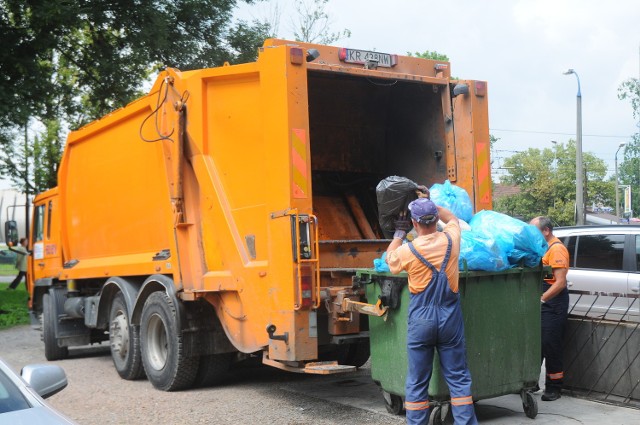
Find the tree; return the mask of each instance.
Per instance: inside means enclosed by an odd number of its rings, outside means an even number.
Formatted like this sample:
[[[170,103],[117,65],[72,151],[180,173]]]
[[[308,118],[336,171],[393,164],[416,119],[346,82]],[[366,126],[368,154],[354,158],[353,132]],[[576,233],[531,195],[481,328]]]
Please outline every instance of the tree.
[[[498,200],[494,208],[498,211],[528,220],[536,216],[547,215],[560,225],[574,224],[575,194],[576,185],[575,180],[575,142],[571,139],[567,145],[559,144],[552,149],[546,148],[542,150],[531,148],[524,152],[517,153],[504,161],[505,168],[509,170],[508,175],[502,178],[503,183],[514,185],[520,187],[521,193]],[[583,160],[586,173],[586,204],[611,204],[614,196],[613,182],[605,181],[606,165],[602,160],[589,153],[583,153]]]
[[[624,159],[618,168],[619,174],[619,180],[621,184],[630,185],[632,193],[632,210],[637,216],[640,212],[640,130],[631,136],[631,140],[627,143],[624,149]],[[622,83],[618,90],[618,96],[620,100],[626,100],[630,101],[633,112],[633,117],[638,120],[640,126],[640,80],[635,78],[630,78]]]
[[[330,45],[343,38],[349,38],[351,35],[351,30],[345,29],[332,33],[332,20],[325,9],[328,0],[295,0],[296,18],[292,23],[293,35],[297,41]]]
[[[427,50],[423,52],[418,52],[410,53],[412,52],[407,52],[407,56],[411,56],[420,58],[425,59],[435,60],[438,61],[443,61],[450,62],[449,57],[445,54],[440,53],[436,51],[431,51]]]
[[[8,95],[0,108],[0,144],[2,148],[0,171],[22,185],[40,189],[41,184],[55,184],[55,176],[45,175],[56,172],[63,139],[67,128],[74,129],[102,116],[140,96],[143,85],[153,73],[166,66],[179,68],[184,70],[222,65],[226,61],[234,63],[253,60],[257,55],[257,49],[268,35],[263,23],[232,22],[232,12],[237,0],[138,0],[134,2],[89,0],[69,0],[64,2],[45,0],[0,0],[0,35],[4,45],[0,52],[0,89]],[[42,156],[34,162],[35,171],[29,174],[20,152],[29,156],[33,153]],[[23,148],[27,128],[41,133],[27,141],[26,153]],[[23,179],[28,174],[39,180],[26,185]]]

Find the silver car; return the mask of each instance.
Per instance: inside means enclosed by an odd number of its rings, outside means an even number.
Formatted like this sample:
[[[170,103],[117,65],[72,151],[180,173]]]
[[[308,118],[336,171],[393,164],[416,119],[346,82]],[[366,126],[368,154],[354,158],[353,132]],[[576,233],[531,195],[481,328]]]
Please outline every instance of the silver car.
[[[570,314],[610,320],[640,321],[640,251],[640,225],[611,225],[609,226],[579,226],[554,229],[554,235],[563,241],[570,254],[570,269],[567,276],[567,284],[570,291]]]
[[[37,365],[28,365],[23,368],[20,377],[5,363],[0,359],[0,425],[9,424],[50,425],[66,424],[64,425],[75,424],[71,420],[59,413],[46,403],[43,399],[55,394],[67,386],[67,379],[64,371],[60,366],[43,364]]]

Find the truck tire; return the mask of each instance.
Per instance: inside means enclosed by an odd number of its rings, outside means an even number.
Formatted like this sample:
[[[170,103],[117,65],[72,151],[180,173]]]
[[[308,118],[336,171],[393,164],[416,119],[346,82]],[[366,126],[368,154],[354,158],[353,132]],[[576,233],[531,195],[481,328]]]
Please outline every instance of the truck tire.
[[[48,293],[43,295],[42,333],[44,345],[45,356],[47,360],[52,361],[66,359],[68,356],[68,347],[62,347],[58,346],[58,340],[55,331],[58,318],[57,309],[57,305],[55,297]]]
[[[365,340],[349,344],[342,344],[338,345],[333,349],[320,355],[320,360],[325,361],[336,361],[342,365],[349,365],[359,367],[363,366],[366,363],[370,356],[369,340]]]
[[[199,367],[196,378],[194,382],[194,387],[207,387],[217,385],[223,381],[230,367],[231,361],[231,353],[226,353],[224,354],[216,354],[201,356]]]
[[[345,364],[355,366],[358,368],[362,367],[368,360],[370,356],[370,352],[369,339],[350,344],[349,345],[348,352]]]
[[[144,374],[142,363],[139,332],[139,327],[130,325],[130,317],[122,291],[118,292],[112,301],[109,318],[109,337],[112,359],[115,367],[119,375],[124,379],[129,380],[133,380],[141,378]]]
[[[189,388],[193,385],[198,370],[199,358],[186,356],[183,347],[182,329],[178,329],[177,320],[177,308],[165,292],[161,291],[151,294],[144,304],[142,312],[140,334],[144,369],[149,380],[155,388],[165,391],[175,391]]]

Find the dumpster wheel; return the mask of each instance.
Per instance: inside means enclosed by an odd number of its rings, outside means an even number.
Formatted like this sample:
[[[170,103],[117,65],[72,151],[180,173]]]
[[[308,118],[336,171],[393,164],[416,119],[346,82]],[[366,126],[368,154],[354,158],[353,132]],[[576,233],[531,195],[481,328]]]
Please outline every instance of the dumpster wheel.
[[[521,392],[521,396],[523,405],[523,409],[527,417],[533,419],[537,416],[538,412],[538,407],[536,399],[531,391],[524,390]]]
[[[447,419],[450,411],[449,404],[447,403],[440,403],[433,406],[432,411],[430,415],[428,425],[443,425]]]
[[[395,415],[400,415],[404,409],[402,397],[394,394],[389,393],[383,390],[383,395],[385,402],[385,406],[388,412]]]

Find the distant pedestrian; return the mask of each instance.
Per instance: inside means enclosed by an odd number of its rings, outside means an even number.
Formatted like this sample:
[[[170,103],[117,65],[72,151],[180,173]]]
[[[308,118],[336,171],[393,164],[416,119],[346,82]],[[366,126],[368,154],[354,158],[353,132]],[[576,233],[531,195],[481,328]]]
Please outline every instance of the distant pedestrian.
[[[569,266],[569,252],[562,242],[553,235],[553,225],[549,217],[536,217],[530,223],[540,230],[548,244],[548,249],[542,260],[542,264],[552,268],[552,277],[544,279],[541,300],[542,356],[545,362],[546,372],[545,390],[541,398],[544,401],[554,401],[561,397],[564,376],[563,369],[564,334],[568,315],[569,296],[566,279]]]
[[[27,256],[29,253],[27,247],[28,242],[27,238],[21,238],[18,246],[14,247],[9,246],[9,250],[10,250],[16,253],[16,261],[15,266],[18,270],[18,274],[6,290],[12,290],[16,289],[20,282],[26,277],[27,267]]]

